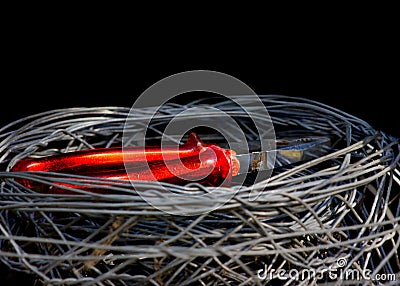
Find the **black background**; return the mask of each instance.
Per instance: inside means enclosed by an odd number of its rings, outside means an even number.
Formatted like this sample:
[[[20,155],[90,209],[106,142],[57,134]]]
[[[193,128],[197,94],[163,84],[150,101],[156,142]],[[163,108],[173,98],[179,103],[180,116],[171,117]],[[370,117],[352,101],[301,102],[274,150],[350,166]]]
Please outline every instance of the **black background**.
[[[151,85],[167,76],[180,72],[199,69],[219,71],[232,75],[247,84],[258,94],[279,94],[310,98],[338,108],[365,120],[375,127],[400,138],[398,98],[399,92],[396,69],[397,57],[391,42],[381,43],[378,48],[369,46],[369,40],[344,40],[336,46],[331,46],[331,41],[307,44],[298,41],[277,45],[252,45],[234,50],[231,45],[219,46],[212,42],[202,43],[163,49],[164,42],[142,46],[143,42],[137,41],[127,45],[119,40],[109,41],[107,45],[97,39],[85,40],[73,37],[68,40],[57,39],[53,41],[35,37],[25,42],[11,42],[7,56],[7,62],[3,67],[4,75],[0,121],[2,125],[27,115],[56,108],[84,106],[132,106],[136,97]]]
[[[49,46],[39,41],[39,46],[33,48],[31,43],[27,46],[19,47],[11,53],[11,64],[4,67],[5,77],[2,94],[1,123],[4,124],[24,116],[56,108],[84,106],[132,106],[136,97],[151,85],[167,76],[183,71],[201,69],[218,71],[232,75],[247,84],[258,94],[279,94],[309,98],[341,109],[365,120],[377,128],[400,138],[399,118],[400,112],[397,102],[399,95],[398,78],[393,67],[396,63],[394,55],[384,46],[377,50],[369,49],[362,43],[344,47],[340,53],[325,46],[300,49],[295,46],[288,51],[261,49],[253,52],[251,48],[244,51],[234,52],[224,48],[207,48],[208,53],[201,51],[193,52],[184,48],[174,49],[170,52],[133,51],[126,49],[99,47],[96,42],[81,46]],[[2,274],[5,270],[0,268],[0,283],[3,278],[7,282],[14,281],[19,277],[26,282],[28,278],[19,274]]]
[[[125,18],[126,22],[110,20],[107,14],[102,14],[87,23],[80,23],[74,13],[58,20],[59,13],[48,13],[49,18],[33,13],[34,17],[27,21],[14,17],[7,23],[2,34],[1,68],[2,72],[0,115],[1,125],[31,114],[57,108],[84,106],[132,106],[136,97],[151,85],[167,76],[180,72],[199,69],[219,71],[232,75],[247,84],[258,94],[279,94],[310,98],[343,110],[367,121],[376,128],[400,138],[399,118],[400,112],[397,102],[399,97],[398,51],[400,47],[395,42],[399,31],[392,32],[395,23],[386,22],[391,18],[384,13],[384,20],[375,18],[377,13],[366,14],[365,19],[354,19],[354,13],[359,15],[358,10],[348,16],[355,25],[344,24],[340,29],[337,22],[343,23],[343,14],[336,15],[327,20],[328,25],[321,26],[321,18],[326,18],[324,13],[304,27],[302,21],[289,21],[285,30],[274,31],[278,26],[283,27],[288,19],[278,19],[271,25],[265,22],[272,14],[259,19],[261,23],[255,23],[253,18],[246,29],[239,29],[245,21],[238,20],[238,28],[227,22],[204,31],[203,23],[209,20],[204,14],[198,19],[201,27],[183,29],[188,19],[178,19],[177,27],[161,29],[172,17],[157,24],[155,30],[143,30],[154,19],[149,16],[138,24],[128,23],[135,15]],[[23,276],[19,274],[5,280],[4,270],[0,268],[0,280],[10,281]],[[92,10],[83,12],[82,18],[95,14]],[[256,27],[261,28],[253,33]]]

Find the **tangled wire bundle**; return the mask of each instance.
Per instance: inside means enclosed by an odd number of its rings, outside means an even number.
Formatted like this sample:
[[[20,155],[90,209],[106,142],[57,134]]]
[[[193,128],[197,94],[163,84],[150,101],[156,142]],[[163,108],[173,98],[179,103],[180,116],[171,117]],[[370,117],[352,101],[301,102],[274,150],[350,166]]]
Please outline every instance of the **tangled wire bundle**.
[[[150,193],[166,207],[177,210],[181,206],[207,207],[219,202],[225,202],[222,207],[197,215],[176,215],[164,212],[149,205],[129,183],[113,182],[96,178],[57,173],[9,172],[13,164],[26,157],[41,157],[84,149],[122,144],[122,134],[129,109],[119,107],[73,108],[49,111],[16,121],[0,129],[0,181],[0,262],[8,270],[33,274],[38,285],[135,285],[140,284],[163,285],[275,285],[333,283],[344,279],[347,284],[377,283],[396,284],[399,278],[400,210],[400,165],[399,144],[396,138],[376,130],[360,119],[328,106],[310,100],[273,95],[259,96],[270,114],[277,137],[300,134],[329,136],[332,140],[330,152],[311,161],[276,168],[269,179],[253,184],[248,181],[243,185],[216,189],[196,184],[182,186],[167,184],[162,185],[173,193],[205,193],[198,199],[181,197],[179,201],[169,199],[156,183],[144,181],[139,183],[140,188]],[[237,121],[250,141],[256,139],[247,114],[231,101],[203,99],[183,104],[169,103],[160,108],[150,124],[148,139],[157,141],[166,123],[178,113],[195,106],[211,106],[225,112]],[[108,193],[94,193],[76,189],[76,195],[39,193],[20,184],[21,179],[35,181],[45,185],[53,185],[59,183],[91,185],[106,189]],[[201,139],[218,142],[220,135],[210,132],[201,135]],[[141,118],[149,114],[143,108],[136,118],[139,127]]]

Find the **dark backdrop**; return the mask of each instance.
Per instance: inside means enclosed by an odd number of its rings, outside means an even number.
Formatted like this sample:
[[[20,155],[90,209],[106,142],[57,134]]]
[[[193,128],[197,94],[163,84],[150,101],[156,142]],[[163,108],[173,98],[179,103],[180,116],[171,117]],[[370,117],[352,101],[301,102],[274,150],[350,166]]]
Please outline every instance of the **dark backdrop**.
[[[372,36],[368,30],[367,38],[356,38],[355,34],[347,38],[333,39],[327,36],[325,40],[321,37],[312,42],[303,36],[283,43],[273,42],[244,44],[245,47],[231,44],[221,46],[215,41],[200,41],[189,44],[184,41],[179,45],[170,47],[167,39],[147,43],[146,40],[132,41],[101,34],[91,38],[87,35],[45,34],[41,36],[35,31],[17,37],[6,42],[7,53],[3,53],[2,69],[3,73],[0,119],[2,125],[23,116],[55,108],[82,106],[100,106],[105,105],[132,106],[136,97],[152,84],[172,74],[189,70],[201,69],[218,71],[230,74],[246,83],[258,94],[272,93],[310,98],[338,108],[364,119],[375,127],[400,138],[398,94],[398,59],[396,47],[390,40],[382,39],[377,45],[371,45]]]
[[[349,16],[356,25],[347,25],[339,31],[337,23],[343,23],[343,17],[336,14],[328,21],[333,27],[321,27],[320,21],[311,21],[310,26],[297,28],[299,22],[280,19],[271,25],[264,23],[269,16],[261,18],[260,30],[253,34],[253,28],[259,25],[251,20],[249,27],[241,33],[228,23],[213,28],[216,38],[209,38],[210,31],[203,31],[203,25],[208,19],[204,14],[198,21],[201,27],[197,30],[184,30],[180,22],[176,28],[162,30],[164,23],[160,22],[153,31],[147,31],[142,27],[155,19],[149,16],[136,26],[129,22],[135,15],[124,18],[130,23],[116,22],[113,27],[106,14],[99,14],[99,21],[90,21],[90,25],[83,25],[71,14],[59,21],[64,25],[56,25],[59,14],[46,9],[45,14],[54,16],[50,20],[35,13],[33,21],[23,21],[16,16],[7,22],[2,32],[0,125],[5,124],[22,117],[49,109],[80,106],[131,106],[137,96],[153,83],[169,75],[183,71],[199,69],[214,70],[230,74],[246,83],[259,94],[273,93],[310,98],[333,106],[366,120],[376,128],[400,137],[399,119],[400,113],[397,102],[399,95],[398,55],[399,47],[395,40],[398,31],[391,32],[389,28],[397,25],[375,19],[375,13],[369,14],[365,13],[366,21],[355,20],[353,16],[363,14],[358,10]],[[19,273],[6,280],[5,268],[0,264],[0,285],[6,285],[16,277],[27,279]],[[277,26],[281,26],[288,21],[288,30],[277,31],[278,37],[270,35]],[[241,27],[244,22],[238,17],[236,23]],[[82,18],[86,19],[89,14],[97,14],[90,10]],[[386,14],[390,8],[385,10],[385,20],[391,18]],[[183,31],[178,35],[172,36],[174,31]],[[321,14],[321,19],[327,16],[320,12],[311,14]],[[143,39],[137,35],[140,31],[144,34]],[[172,17],[166,13],[168,23]],[[28,285],[25,279],[22,284]],[[42,26],[37,24],[43,20]]]
[[[107,53],[103,50],[87,49],[71,51],[67,49],[46,50],[14,53],[12,63],[7,68],[2,94],[3,100],[0,117],[1,125],[30,114],[55,108],[82,106],[100,106],[105,105],[132,106],[136,97],[152,84],[165,77],[183,71],[199,69],[213,70],[227,73],[245,82],[258,94],[266,94],[271,93],[310,98],[338,108],[364,119],[375,127],[396,136],[400,137],[399,118],[400,112],[396,101],[399,95],[398,80],[390,67],[390,55],[385,58],[380,54],[367,58],[354,52],[345,56],[330,54],[320,55],[311,53],[276,54],[253,54],[249,52],[232,56],[217,56],[198,55],[160,54],[140,54],[130,55],[128,51],[118,54],[114,49]]]

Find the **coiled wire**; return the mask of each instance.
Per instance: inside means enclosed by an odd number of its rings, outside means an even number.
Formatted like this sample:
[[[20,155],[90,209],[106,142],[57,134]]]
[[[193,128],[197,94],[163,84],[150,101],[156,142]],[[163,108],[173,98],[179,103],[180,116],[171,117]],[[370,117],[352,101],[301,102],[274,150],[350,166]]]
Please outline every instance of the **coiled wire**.
[[[49,173],[10,172],[10,168],[19,160],[26,157],[39,157],[84,149],[122,144],[122,135],[129,108],[118,107],[71,108],[48,111],[13,122],[0,129],[0,257],[0,261],[8,270],[32,274],[39,285],[292,285],[345,284],[371,284],[371,278],[365,277],[365,270],[369,270],[370,277],[384,277],[388,279],[373,283],[392,285],[398,283],[400,267],[399,255],[400,233],[400,156],[398,139],[375,129],[363,120],[326,105],[310,100],[279,95],[262,95],[261,99],[270,114],[277,137],[291,135],[319,135],[332,137],[331,152],[308,162],[276,168],[268,180],[215,190],[198,184],[183,186],[162,184],[173,193],[205,194],[199,199],[181,197],[180,201],[172,200],[160,190],[159,185],[151,182],[138,182],[138,187],[153,195],[166,209],[177,210],[182,206],[208,209],[216,203],[225,202],[223,206],[213,211],[191,216],[170,215],[149,205],[130,184],[69,174]],[[223,110],[238,122],[249,140],[257,140],[257,134],[251,130],[251,122],[244,111],[228,100],[195,100],[186,104],[169,103],[160,108],[150,126],[149,140],[158,140],[166,123],[177,114],[194,106],[207,105]],[[19,184],[17,179],[27,179],[47,185],[66,183],[95,186],[106,190],[107,194],[94,193],[72,188],[76,195],[38,193]],[[298,273],[304,269],[308,270],[306,277],[293,276],[279,277],[279,272]],[[144,108],[137,118],[138,122],[130,127],[140,129],[140,117],[145,118],[150,113]],[[219,134],[207,133],[199,135],[204,140],[219,140]],[[351,270],[364,274],[360,276],[342,277]],[[327,276],[326,268],[343,276]],[[272,274],[261,277],[266,271]],[[247,100],[244,95],[237,100]]]

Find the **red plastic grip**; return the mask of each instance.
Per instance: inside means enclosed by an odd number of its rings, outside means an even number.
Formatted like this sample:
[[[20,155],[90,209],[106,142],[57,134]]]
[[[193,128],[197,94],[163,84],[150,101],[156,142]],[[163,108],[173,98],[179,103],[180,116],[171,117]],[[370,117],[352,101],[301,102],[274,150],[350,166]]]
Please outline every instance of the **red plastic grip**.
[[[176,184],[183,184],[195,182],[211,186],[229,186],[233,175],[236,175],[239,168],[238,162],[234,157],[235,151],[224,149],[216,145],[203,143],[195,133],[191,133],[187,142],[178,148],[170,147],[122,148],[118,147],[93,149],[61,154],[38,159],[25,159],[20,161],[13,167],[12,171],[29,171],[56,172],[83,175],[100,178],[119,180],[140,180],[166,182]],[[20,181],[27,187],[37,189],[37,185],[25,180]],[[55,192],[54,188],[46,189],[40,188],[41,191]],[[82,189],[90,189],[90,187],[67,185]]]

